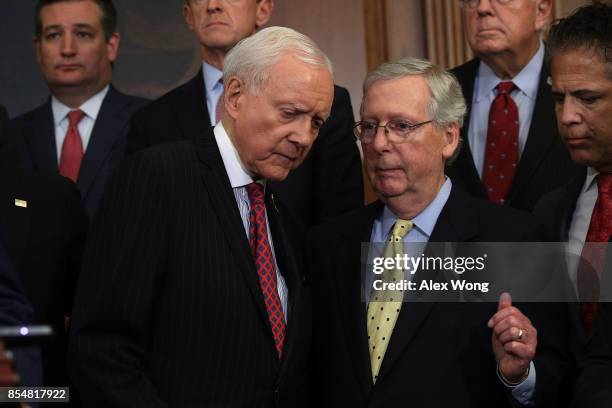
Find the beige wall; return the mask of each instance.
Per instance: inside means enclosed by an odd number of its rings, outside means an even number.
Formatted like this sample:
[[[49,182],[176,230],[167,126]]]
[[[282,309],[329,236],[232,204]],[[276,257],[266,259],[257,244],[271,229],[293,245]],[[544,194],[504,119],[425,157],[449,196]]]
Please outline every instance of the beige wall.
[[[310,0],[306,1],[298,0],[276,0],[274,14],[270,24],[286,26],[293,28],[310,36],[323,50],[331,58],[335,71],[335,82],[339,85],[346,87],[350,92],[353,104],[353,111],[357,113],[362,94],[361,87],[366,71],[365,37],[363,11],[363,0]]]
[[[557,13],[557,17],[563,17],[570,13],[574,9],[583,5],[590,3],[590,1],[586,0],[556,0],[556,5],[558,8]]]

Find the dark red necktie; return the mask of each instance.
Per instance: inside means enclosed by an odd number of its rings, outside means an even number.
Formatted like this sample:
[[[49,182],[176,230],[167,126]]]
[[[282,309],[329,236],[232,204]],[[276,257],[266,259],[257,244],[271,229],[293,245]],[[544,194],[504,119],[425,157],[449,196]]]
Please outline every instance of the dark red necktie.
[[[498,93],[490,108],[483,174],[483,184],[491,201],[500,204],[504,203],[511,185],[516,169],[518,161],[519,119],[517,106],[510,94],[515,88],[514,82],[500,82],[496,88]]]
[[[257,183],[252,183],[246,186],[251,206],[250,213],[250,229],[249,233],[251,249],[257,270],[265,304],[275,343],[279,358],[281,358],[285,338],[286,326],[282,306],[278,292],[278,285],[275,264],[270,244],[268,239],[263,187]]]
[[[612,233],[612,174],[599,174],[597,177],[598,197],[592,213],[590,223],[577,274],[577,285],[579,298],[587,301],[581,302],[581,315],[583,326],[589,333],[599,305],[595,301],[600,295],[600,285],[606,257],[606,245],[589,245],[589,243],[607,243]]]
[[[68,113],[69,121],[69,127],[62,146],[62,150],[60,158],[59,170],[60,174],[70,179],[76,183],[77,181],[83,157],[83,149],[81,137],[78,129],[78,125],[85,115],[83,111],[79,110],[75,110]]]

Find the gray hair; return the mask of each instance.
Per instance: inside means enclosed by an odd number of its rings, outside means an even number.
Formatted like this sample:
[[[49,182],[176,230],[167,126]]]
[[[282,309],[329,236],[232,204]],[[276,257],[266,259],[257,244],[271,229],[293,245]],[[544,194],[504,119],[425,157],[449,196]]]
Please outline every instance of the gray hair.
[[[284,27],[268,27],[240,41],[227,55],[225,59],[223,74],[224,80],[234,76],[240,77],[245,83],[250,92],[254,95],[270,78],[270,70],[278,61],[281,57],[288,53],[294,53],[299,60],[315,67],[328,70],[333,78],[333,68],[329,59],[309,37],[292,29]]]
[[[363,89],[364,100],[368,90],[376,82],[402,78],[409,75],[422,76],[426,83],[431,94],[431,100],[427,110],[435,125],[440,129],[457,122],[461,130],[467,109],[466,104],[460,84],[454,75],[429,61],[416,58],[404,58],[399,60],[384,63],[369,73],[364,80]],[[451,164],[459,154],[463,142],[460,136],[459,144],[452,156],[446,163]],[[361,112],[363,113],[364,106],[362,101]]]

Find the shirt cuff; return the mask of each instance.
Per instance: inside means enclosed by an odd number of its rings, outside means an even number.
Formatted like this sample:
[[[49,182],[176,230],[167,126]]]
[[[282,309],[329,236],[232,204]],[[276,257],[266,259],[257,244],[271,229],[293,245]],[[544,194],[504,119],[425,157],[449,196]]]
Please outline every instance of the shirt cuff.
[[[536,379],[536,372],[533,360],[529,367],[529,374],[522,382],[516,385],[512,385],[510,384],[502,378],[498,367],[496,371],[499,379],[510,392],[513,398],[520,404],[526,406],[531,405],[534,393],[535,393]]]

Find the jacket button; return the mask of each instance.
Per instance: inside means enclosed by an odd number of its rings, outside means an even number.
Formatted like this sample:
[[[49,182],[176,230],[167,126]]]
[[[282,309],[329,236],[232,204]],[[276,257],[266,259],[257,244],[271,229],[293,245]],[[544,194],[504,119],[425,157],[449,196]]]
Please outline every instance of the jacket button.
[[[277,399],[277,402],[280,398],[280,393],[278,388],[274,390],[274,397],[276,401]]]

